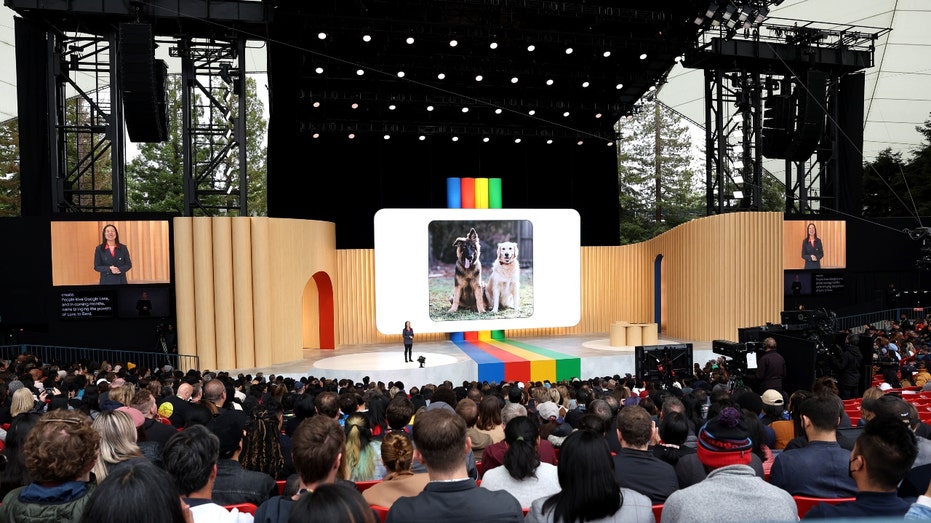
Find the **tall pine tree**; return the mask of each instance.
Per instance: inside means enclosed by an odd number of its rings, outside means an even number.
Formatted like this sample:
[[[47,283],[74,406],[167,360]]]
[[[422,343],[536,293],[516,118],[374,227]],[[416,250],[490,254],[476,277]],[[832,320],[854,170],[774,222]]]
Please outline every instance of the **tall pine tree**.
[[[127,165],[128,202],[131,211],[183,212],[184,202],[183,188],[182,89],[180,76],[172,75],[166,84],[169,121],[169,136],[167,141],[160,143],[145,143],[140,146],[139,155]],[[267,147],[263,145],[267,124],[264,114],[264,106],[257,94],[257,84],[253,78],[246,78],[247,105],[246,112],[246,148],[248,187],[242,189],[248,191],[248,212],[253,215],[263,215],[267,213],[266,183],[266,165]],[[238,185],[238,152],[234,147],[230,153],[221,158],[214,171],[219,178],[227,177]],[[217,202],[233,205],[232,196],[210,196]],[[193,154],[198,155],[198,165],[206,160],[204,151],[194,150]],[[237,102],[232,104],[233,114],[238,111]]]
[[[21,215],[20,171],[19,162],[19,140],[18,119],[12,119],[0,124],[0,216],[6,217]]]
[[[642,106],[642,110],[629,119],[622,119],[619,123],[620,139],[618,159],[618,168],[621,244],[635,243],[649,239],[663,232],[704,214],[702,180],[699,169],[701,162],[692,143],[688,127],[680,116],[663,105],[650,100]]]

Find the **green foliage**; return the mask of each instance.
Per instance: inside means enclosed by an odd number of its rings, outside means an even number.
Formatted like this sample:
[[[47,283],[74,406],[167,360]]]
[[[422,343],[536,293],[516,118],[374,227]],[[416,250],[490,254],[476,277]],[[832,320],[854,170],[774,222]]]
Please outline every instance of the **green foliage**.
[[[182,95],[181,78],[176,75],[169,77],[167,84],[167,99],[169,119],[169,138],[166,142],[141,144],[138,156],[131,161],[127,167],[128,204],[131,211],[184,212],[183,172],[184,168],[183,148]],[[264,106],[257,94],[257,86],[254,79],[246,78],[247,105],[246,118],[246,148],[248,187],[243,188],[248,194],[248,212],[253,215],[263,215],[267,213],[266,179],[267,167],[267,147],[263,144],[267,125],[264,115]],[[238,150],[234,146],[227,155],[221,157],[214,171],[215,177],[229,180],[232,185],[239,186],[239,161]],[[216,151],[199,143],[193,152],[195,156],[194,164],[199,167],[205,165]],[[237,195],[207,195],[205,203],[213,205],[235,206]],[[217,115],[206,115],[200,102],[194,104],[198,122],[207,117],[213,119],[215,123],[221,123]],[[232,103],[233,115],[238,113],[237,101]]]
[[[915,129],[924,136],[924,143],[907,159],[900,153],[895,153],[888,148],[880,152],[874,160],[865,164],[863,176],[863,217],[926,216],[931,212],[931,119]]]
[[[698,154],[692,143],[688,128],[682,118],[664,106],[651,102],[645,104],[642,111],[629,120],[621,120],[619,125],[621,136],[618,159],[619,204],[621,221],[620,228],[620,244],[640,242],[704,214],[703,185]]]
[[[6,217],[21,215],[19,151],[19,137],[18,120],[14,119],[0,124],[0,216]]]

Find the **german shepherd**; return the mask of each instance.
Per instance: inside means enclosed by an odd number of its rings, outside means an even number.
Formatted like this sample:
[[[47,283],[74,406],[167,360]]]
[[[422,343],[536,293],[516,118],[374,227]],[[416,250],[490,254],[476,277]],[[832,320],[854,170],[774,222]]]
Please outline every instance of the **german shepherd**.
[[[518,259],[518,245],[514,242],[502,242],[497,244],[497,256],[491,268],[490,275],[484,289],[486,303],[491,312],[498,312],[499,306],[519,310],[520,304],[520,269]]]
[[[449,312],[457,312],[460,307],[466,309],[484,313],[485,309],[482,280],[482,268],[480,258],[480,244],[478,236],[474,228],[471,228],[467,236],[457,238],[453,243],[457,250],[457,259],[455,268],[454,289]]]

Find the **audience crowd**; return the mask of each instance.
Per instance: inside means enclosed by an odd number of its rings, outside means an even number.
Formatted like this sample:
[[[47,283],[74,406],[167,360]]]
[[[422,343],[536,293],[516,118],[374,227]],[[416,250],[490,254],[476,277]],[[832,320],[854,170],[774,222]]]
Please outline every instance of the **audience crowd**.
[[[765,343],[767,366],[756,379],[729,374],[727,358],[720,357],[675,380],[639,381],[629,374],[560,381],[429,383],[409,388],[402,382],[255,375],[142,368],[127,362],[46,362],[26,353],[0,367],[0,500],[1,521],[227,521],[231,522],[352,521],[653,521],[658,513],[661,523],[729,521],[797,521],[796,496],[845,500],[817,505],[804,513],[804,519],[891,516],[920,519],[931,515],[931,430],[905,395],[931,386],[927,367],[926,323],[905,321],[886,332],[867,329],[849,337],[835,355],[835,375],[821,376],[805,390],[781,390],[785,367],[775,343]],[[871,364],[883,382],[858,395],[856,367]],[[861,337],[875,339],[873,361],[862,362]],[[843,400],[860,406],[853,419]]]

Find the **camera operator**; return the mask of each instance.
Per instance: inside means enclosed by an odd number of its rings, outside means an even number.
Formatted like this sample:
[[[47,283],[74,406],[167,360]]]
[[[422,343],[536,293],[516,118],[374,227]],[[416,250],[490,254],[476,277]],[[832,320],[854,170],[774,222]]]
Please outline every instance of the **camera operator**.
[[[773,389],[778,391],[782,391],[783,381],[786,375],[786,362],[782,355],[777,352],[775,339],[771,337],[767,337],[763,341],[764,354],[759,357],[756,375],[758,382],[757,386],[760,394],[769,389]]]
[[[862,357],[859,346],[859,335],[855,334],[850,334],[845,338],[845,343],[840,353],[835,359],[836,374],[839,391],[840,399],[851,399],[859,397],[858,389],[861,376],[860,372],[860,368],[862,364]]]

